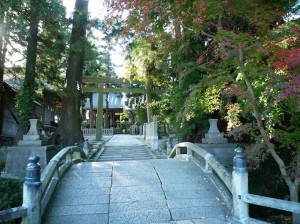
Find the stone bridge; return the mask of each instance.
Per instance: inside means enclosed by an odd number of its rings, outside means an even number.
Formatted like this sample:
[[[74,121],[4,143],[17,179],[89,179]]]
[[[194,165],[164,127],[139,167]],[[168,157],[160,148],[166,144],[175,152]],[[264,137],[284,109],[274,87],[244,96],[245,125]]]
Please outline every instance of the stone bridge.
[[[189,223],[234,223],[230,210],[215,187],[209,180],[203,170],[195,164],[184,160],[170,159],[151,159],[146,147],[142,141],[133,136],[127,135],[116,135],[106,143],[105,155],[106,162],[90,162],[74,164],[59,184],[45,217],[44,223],[48,224],[69,223],[109,223],[114,224],[168,223]],[[112,151],[113,155],[109,156],[109,151]],[[132,149],[134,154],[129,153]]]
[[[27,174],[23,192],[23,205],[18,207],[0,212],[0,222],[23,217],[23,223],[34,224],[44,223],[49,224],[100,223],[111,224],[115,223],[119,224],[166,223],[180,224],[199,223],[207,224],[266,223],[249,217],[248,204],[254,204],[279,209],[296,213],[300,213],[300,207],[299,203],[253,195],[248,193],[248,175],[244,158],[241,150],[237,150],[232,174],[214,158],[214,156],[198,146],[191,143],[179,143],[174,147],[169,156],[175,159],[157,159],[140,139],[135,136],[125,135],[114,135],[105,145],[95,162],[83,162],[85,155],[84,151],[78,146],[73,146],[62,149],[49,163],[40,176],[38,157],[33,155],[27,167]]]

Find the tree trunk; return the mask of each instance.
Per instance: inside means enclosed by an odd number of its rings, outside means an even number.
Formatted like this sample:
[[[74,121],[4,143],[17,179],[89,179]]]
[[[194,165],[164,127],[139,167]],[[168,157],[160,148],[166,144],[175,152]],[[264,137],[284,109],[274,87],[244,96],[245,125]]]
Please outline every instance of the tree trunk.
[[[27,132],[30,124],[29,120],[32,116],[35,107],[34,103],[35,89],[36,67],[37,50],[38,34],[39,12],[39,0],[30,0],[30,20],[28,40],[26,62],[25,77],[24,82],[22,88],[17,97],[17,101],[18,101],[17,105],[19,112],[19,118],[20,122],[19,129],[22,133]]]
[[[2,4],[0,4],[0,44],[0,107],[1,105],[0,112],[0,135],[2,132],[3,121],[4,111],[4,88],[3,84],[4,70],[4,60],[5,56],[4,51],[4,45],[3,47],[5,33],[4,18],[4,12]]]
[[[3,53],[4,46],[3,46],[5,34],[4,16],[5,16],[2,4],[0,4],[0,86],[2,85],[4,73],[4,59],[5,55]],[[1,91],[0,93],[0,96],[1,97]],[[1,103],[1,98],[0,101]]]
[[[84,56],[85,34],[86,33],[88,2],[87,0],[76,0],[75,5],[75,10],[73,16],[73,23],[70,46],[70,51],[68,61],[68,66],[66,74],[66,80],[65,87],[63,95],[62,108],[62,115],[60,120],[59,125],[54,134],[55,139],[61,138],[62,144],[64,146],[74,145],[76,143],[82,144],[83,140],[83,135],[81,129],[81,124],[82,120],[80,111],[81,99],[82,95],[81,91]]]
[[[153,116],[152,100],[151,87],[151,81],[148,74],[146,74],[146,84],[145,82],[146,92],[147,108],[147,119],[148,123],[152,122]]]

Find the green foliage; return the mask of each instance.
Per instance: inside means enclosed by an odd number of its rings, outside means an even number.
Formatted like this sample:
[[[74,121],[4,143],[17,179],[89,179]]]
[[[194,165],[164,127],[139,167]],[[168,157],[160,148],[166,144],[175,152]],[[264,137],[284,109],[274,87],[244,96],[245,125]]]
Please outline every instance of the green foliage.
[[[34,88],[31,86],[25,86],[24,84],[24,86],[18,94],[17,97],[17,105],[19,117],[19,122],[23,132],[26,133],[30,125],[29,120],[29,119],[33,118],[33,113],[35,106],[34,102],[35,96]]]
[[[141,124],[147,123],[147,108],[146,110],[145,106],[140,105],[142,106],[137,106],[136,109],[136,116],[135,120],[138,124],[142,125]]]
[[[11,179],[4,178],[0,178],[0,196],[1,194],[0,201],[0,210],[4,210],[10,208],[17,207],[22,205],[23,187],[23,180]]]
[[[4,171],[5,167],[5,163],[0,161],[0,172]]]

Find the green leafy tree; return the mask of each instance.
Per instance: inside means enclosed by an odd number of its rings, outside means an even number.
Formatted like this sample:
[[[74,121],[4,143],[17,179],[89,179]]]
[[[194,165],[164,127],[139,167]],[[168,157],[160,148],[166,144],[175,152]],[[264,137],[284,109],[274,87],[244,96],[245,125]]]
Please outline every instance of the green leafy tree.
[[[298,201],[299,173],[299,142],[295,138],[299,131],[291,122],[298,124],[299,118],[299,110],[297,106],[299,97],[299,90],[297,86],[299,74],[299,21],[287,22],[286,17],[299,9],[296,1],[224,1],[206,0],[182,1],[176,4],[172,1],[129,1],[125,0],[113,6],[112,16],[117,16],[124,11],[131,11],[126,19],[127,29],[132,28],[134,34],[161,44],[158,50],[169,56],[169,65],[177,76],[173,79],[178,86],[173,86],[173,99],[175,111],[178,115],[176,120],[184,124],[198,116],[204,118],[208,115],[216,115],[228,120],[228,128],[236,131],[236,137],[243,132],[242,126],[246,127],[255,122],[255,129],[251,131],[257,135],[251,140],[253,144],[247,147],[247,152],[251,151],[253,155],[262,148],[264,154],[270,154],[277,164],[283,179],[289,188],[291,201]],[[290,156],[282,156],[279,149],[284,146],[289,148],[288,152]],[[299,222],[298,214],[293,214],[294,224]],[[262,156],[257,161],[263,161]],[[187,106],[183,110],[182,105]],[[283,141],[282,136],[287,137]]]

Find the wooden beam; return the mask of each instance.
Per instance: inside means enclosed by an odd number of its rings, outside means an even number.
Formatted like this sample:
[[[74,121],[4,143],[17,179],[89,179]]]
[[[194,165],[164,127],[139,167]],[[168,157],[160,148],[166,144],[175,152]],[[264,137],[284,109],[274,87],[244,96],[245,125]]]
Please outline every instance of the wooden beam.
[[[103,93],[141,93],[145,94],[146,92],[146,90],[145,89],[137,88],[129,89],[131,88],[104,88],[103,91]],[[84,87],[82,88],[83,92],[98,92],[98,88],[96,87]],[[153,94],[161,94],[165,92],[161,89],[152,89],[151,92]]]
[[[146,85],[142,82],[138,82],[138,81],[131,82],[127,80],[118,78],[104,77],[95,77],[87,76],[83,75],[82,80],[83,83],[102,83],[119,84],[125,84]]]

